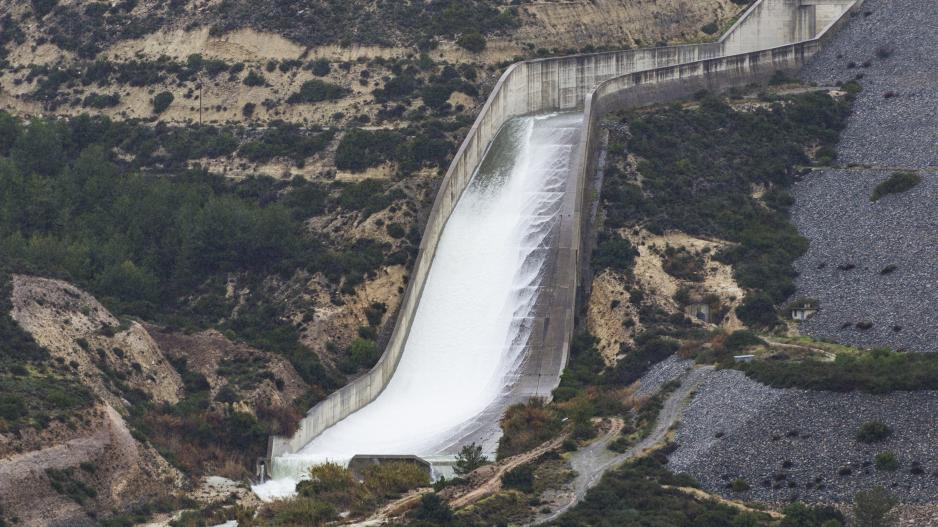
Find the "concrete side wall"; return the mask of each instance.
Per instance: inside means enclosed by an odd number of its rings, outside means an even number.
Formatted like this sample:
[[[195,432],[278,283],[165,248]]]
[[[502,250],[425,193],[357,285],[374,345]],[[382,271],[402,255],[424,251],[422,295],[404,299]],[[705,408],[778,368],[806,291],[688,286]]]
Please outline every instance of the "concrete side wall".
[[[760,2],[752,6],[744,17],[733,27],[733,31],[723,39],[725,55],[729,55],[777,47],[814,38],[818,30],[816,22],[816,8],[812,5],[803,5],[802,0],[774,0],[769,2]]]
[[[375,399],[388,383],[400,360],[442,231],[459,198],[485,154],[487,148],[502,126],[511,118],[536,112],[567,110],[582,107],[589,94],[598,84],[635,72],[644,72],[638,85],[674,82],[667,90],[671,93],[684,93],[677,85],[685,78],[692,79],[697,68],[656,75],[656,71],[670,71],[672,66],[688,63],[700,65],[723,55],[728,46],[749,51],[774,46],[777,40],[792,42],[791,35],[797,34],[803,7],[793,5],[800,0],[759,0],[720,42],[592,54],[529,61],[513,64],[501,77],[455,157],[442,182],[428,220],[393,333],[382,357],[370,372],[334,393],[309,411],[292,437],[271,437],[268,452],[270,458],[297,451],[323,431]],[[563,235],[560,265],[571,271],[563,274],[569,283],[555,284],[559,300],[567,307],[561,323],[560,342],[555,342],[565,364],[569,338],[573,331],[576,288],[578,284],[577,262],[580,244],[580,222],[573,222],[572,231]],[[740,77],[744,76],[749,63],[736,61]],[[578,188],[576,217],[581,214],[582,188]],[[586,150],[579,158],[581,167],[591,163],[584,162]],[[785,26],[782,31],[769,30],[775,25]],[[779,57],[779,64],[787,64],[788,58]],[[769,66],[763,64],[760,71],[768,71]],[[631,86],[615,84],[620,90]],[[770,44],[760,45],[763,37]]]

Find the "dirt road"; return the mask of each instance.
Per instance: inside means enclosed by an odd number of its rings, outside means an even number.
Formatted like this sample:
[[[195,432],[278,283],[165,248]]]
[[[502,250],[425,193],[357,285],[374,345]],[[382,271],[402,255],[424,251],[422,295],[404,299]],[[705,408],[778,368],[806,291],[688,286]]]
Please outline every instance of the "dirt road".
[[[547,514],[539,514],[530,525],[539,525],[556,519],[584,498],[589,489],[599,482],[605,472],[630,459],[644,456],[663,442],[672,426],[678,422],[691,392],[695,390],[706,376],[713,368],[709,366],[692,369],[683,379],[681,386],[666,399],[653,430],[650,434],[621,455],[606,448],[619,434],[614,428],[599,439],[574,453],[571,457],[570,462],[573,469],[577,474],[568,492],[563,495],[559,505]]]

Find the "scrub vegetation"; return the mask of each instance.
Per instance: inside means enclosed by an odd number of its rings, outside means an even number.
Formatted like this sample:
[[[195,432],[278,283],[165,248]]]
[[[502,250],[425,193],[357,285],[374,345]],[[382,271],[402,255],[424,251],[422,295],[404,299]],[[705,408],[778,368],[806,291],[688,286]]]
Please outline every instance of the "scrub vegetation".
[[[26,124],[0,112],[0,244],[9,270],[67,278],[96,295],[117,313],[189,328],[211,327],[222,319],[220,327],[259,347],[286,355],[307,382],[330,390],[339,383],[299,341],[296,329],[281,322],[277,307],[259,294],[229,318],[232,306],[223,293],[227,275],[235,273],[258,286],[271,275],[287,278],[298,272],[320,273],[350,289],[387,261],[387,248],[380,243],[365,241],[349,247],[338,246],[305,231],[302,220],[338,207],[348,210],[378,211],[404,196],[388,192],[387,184],[367,181],[351,186],[254,178],[235,183],[197,169],[182,169],[172,178],[143,173],[114,155],[113,148],[139,148],[138,157],[163,142],[181,160],[205,150],[233,151],[238,143],[229,132],[205,129],[148,131],[130,124],[85,117],[68,121],[36,120]],[[321,146],[319,135],[294,135],[295,126],[283,124],[241,147],[250,157],[263,158],[279,155],[301,156]]]
[[[875,187],[870,201],[876,201],[888,195],[902,193],[916,186],[921,182],[921,178],[918,174],[907,172],[896,172]]]
[[[84,386],[70,365],[50,360],[49,353],[35,342],[10,316],[10,276],[5,270],[6,255],[0,254],[0,433],[20,434],[28,429],[42,430],[54,422],[73,423],[73,419],[80,418],[80,412],[95,403],[95,396]]]
[[[834,158],[833,147],[850,111],[850,99],[836,100],[820,92],[771,101],[765,107],[741,112],[719,98],[703,93],[694,107],[675,105],[648,112],[626,113],[620,121],[628,126],[629,135],[623,151],[637,156],[640,182],[614,167],[605,176],[602,199],[605,211],[605,233],[640,226],[657,235],[673,229],[693,236],[717,238],[733,243],[717,255],[718,260],[733,266],[738,284],[750,292],[737,314],[746,324],[769,328],[777,323],[776,306],[780,306],[795,292],[793,261],[804,252],[807,243],[787,218],[792,199],[787,189],[797,177],[797,166],[828,163]],[[752,196],[754,184],[767,188],[762,200]],[[817,151],[813,158],[808,155],[809,146]]]

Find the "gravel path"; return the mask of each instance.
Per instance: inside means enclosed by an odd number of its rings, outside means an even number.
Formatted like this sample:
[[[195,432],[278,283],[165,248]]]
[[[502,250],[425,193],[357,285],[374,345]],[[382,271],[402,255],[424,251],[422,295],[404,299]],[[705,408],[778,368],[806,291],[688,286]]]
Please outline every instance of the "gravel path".
[[[675,472],[686,472],[699,479],[705,489],[736,499],[781,502],[797,499],[813,502],[851,501],[856,491],[880,484],[896,493],[904,502],[923,503],[934,501],[938,466],[938,392],[897,393],[888,395],[848,394],[772,389],[750,380],[736,370],[721,370],[710,375],[697,390],[697,395],[685,411],[676,441],[680,445],[670,458],[669,468]],[[882,421],[894,429],[894,435],[884,443],[871,445],[857,442],[855,436],[860,426],[867,421]],[[876,470],[872,465],[875,455],[885,451],[896,453],[901,467],[895,472]],[[735,492],[726,487],[738,477],[752,486],[748,492]],[[921,474],[913,473],[913,462],[919,464]],[[839,474],[842,467],[850,467],[850,475]]]
[[[564,491],[562,502],[549,513],[538,515],[531,525],[539,525],[556,519],[584,498],[589,490],[596,485],[607,471],[620,465],[630,459],[643,456],[663,442],[671,428],[681,419],[688,398],[713,371],[711,366],[690,369],[682,368],[680,374],[672,380],[681,379],[682,385],[666,398],[651,433],[623,453],[617,453],[608,449],[608,445],[616,439],[617,433],[608,433],[587,446],[574,452],[570,459],[571,468],[577,473],[576,477]],[[654,368],[641,379],[643,385],[650,385],[651,376],[656,377],[661,372],[655,373]]]

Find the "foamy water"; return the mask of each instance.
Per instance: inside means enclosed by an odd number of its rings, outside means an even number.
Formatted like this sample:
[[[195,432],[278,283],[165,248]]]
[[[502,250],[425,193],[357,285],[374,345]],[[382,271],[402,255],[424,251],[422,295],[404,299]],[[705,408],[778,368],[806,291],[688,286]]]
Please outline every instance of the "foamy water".
[[[274,479],[253,489],[264,499],[292,495],[297,482],[311,465],[328,461],[345,463],[356,454],[411,454],[432,458],[452,450],[453,441],[478,424],[474,419],[509,390],[517,377],[530,330],[529,319],[543,275],[548,246],[557,228],[572,154],[582,117],[580,113],[518,118],[504,126],[444,228],[398,369],[383,392],[374,401],[322,433],[298,452],[272,460]]]

